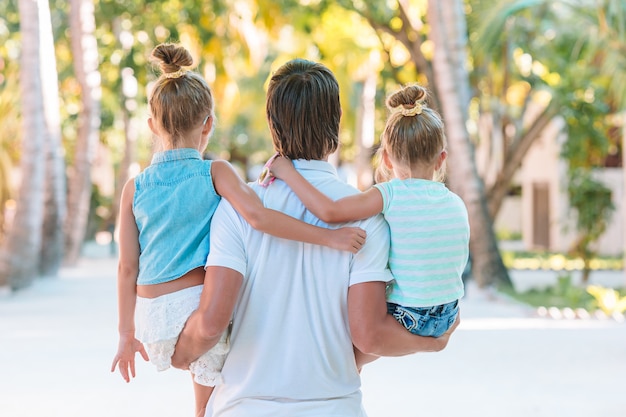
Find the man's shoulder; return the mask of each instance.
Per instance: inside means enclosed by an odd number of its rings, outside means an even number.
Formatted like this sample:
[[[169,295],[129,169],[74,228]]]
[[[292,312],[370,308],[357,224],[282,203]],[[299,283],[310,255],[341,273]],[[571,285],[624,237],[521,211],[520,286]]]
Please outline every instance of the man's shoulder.
[[[350,196],[355,195],[362,192],[355,187],[335,177],[335,181],[324,181],[318,185],[318,189],[322,192],[327,195],[334,200]]]
[[[234,208],[229,201],[225,198],[221,198],[217,209],[231,216],[240,218],[243,222],[247,224],[243,218]],[[252,188],[255,193],[259,196],[259,198],[263,201],[263,193],[265,189],[259,185],[256,181],[252,182],[248,182],[247,185]]]
[[[389,226],[387,222],[382,214],[377,214],[373,216],[362,220],[357,221],[355,225],[362,228],[367,231],[369,235],[371,229],[381,229],[388,232],[389,230]]]

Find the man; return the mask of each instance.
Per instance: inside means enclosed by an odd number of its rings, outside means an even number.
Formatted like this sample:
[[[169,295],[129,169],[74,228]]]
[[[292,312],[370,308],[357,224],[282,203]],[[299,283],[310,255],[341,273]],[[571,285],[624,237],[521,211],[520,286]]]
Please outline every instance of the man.
[[[176,367],[184,367],[215,344],[232,319],[231,348],[222,371],[224,383],[216,387],[207,406],[206,416],[338,416],[366,416],[362,408],[359,373],[354,358],[353,345],[372,358],[384,355],[403,355],[420,351],[438,351],[446,346],[449,334],[437,339],[414,336],[387,314],[385,288],[392,277],[387,267],[389,247],[389,229],[381,216],[353,223],[367,232],[367,242],[356,255],[319,246],[280,239],[254,231],[224,199],[213,217],[211,229],[211,249],[208,257],[204,292],[199,309],[189,320],[179,340],[173,362]],[[325,160],[337,149],[341,113],[338,84],[332,72],[322,65],[304,60],[293,60],[284,65],[272,76],[267,93],[266,113],[275,149],[282,155],[292,159],[296,168],[311,183],[334,200],[358,192],[338,179],[335,169]],[[268,187],[252,186],[265,205],[312,224],[330,227],[307,211],[295,194],[281,181],[276,181]]]

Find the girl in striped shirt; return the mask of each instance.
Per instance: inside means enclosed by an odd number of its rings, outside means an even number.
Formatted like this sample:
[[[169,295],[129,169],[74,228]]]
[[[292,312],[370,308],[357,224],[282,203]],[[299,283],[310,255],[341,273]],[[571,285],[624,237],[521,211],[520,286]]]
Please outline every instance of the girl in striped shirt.
[[[467,210],[461,198],[449,190],[443,182],[444,163],[447,156],[443,122],[439,114],[426,105],[427,90],[419,85],[409,85],[392,94],[386,102],[390,112],[381,140],[375,186],[365,192],[333,201],[316,189],[299,174],[287,158],[275,158],[270,167],[272,175],[286,182],[313,214],[328,223],[359,220],[382,213],[389,225],[391,241],[389,259],[389,266],[394,278],[389,288],[387,297],[388,311],[413,334],[437,337],[445,333],[454,322],[458,313],[458,301],[464,294],[462,275],[468,259],[470,233]]]

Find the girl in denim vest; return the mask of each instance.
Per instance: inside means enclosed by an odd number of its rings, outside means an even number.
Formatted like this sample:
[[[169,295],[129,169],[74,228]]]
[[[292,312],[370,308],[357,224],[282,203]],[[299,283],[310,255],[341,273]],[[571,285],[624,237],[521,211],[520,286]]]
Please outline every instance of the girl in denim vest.
[[[206,81],[197,73],[186,69],[194,63],[186,48],[173,44],[161,44],[153,50],[152,57],[160,66],[162,74],[156,82],[149,98],[150,117],[147,123],[158,140],[159,151],[154,154],[150,166],[125,184],[120,205],[118,286],[119,344],[111,369],[118,367],[123,378],[128,382],[135,376],[135,353],[155,364],[159,371],[169,368],[177,339],[189,315],[198,308],[204,277],[204,266],[209,250],[210,222],[222,196],[256,229],[279,237],[327,246],[356,253],[365,241],[364,231],[358,228],[326,229],[312,226],[265,207],[249,186],[243,182],[228,161],[205,161],[200,154],[207,146],[215,119],[212,93]],[[194,389],[197,415],[204,415],[204,409],[214,386],[220,382],[220,371],[228,349],[228,335],[224,334],[218,345],[189,366],[194,378]]]
[[[386,101],[390,114],[382,135],[378,154],[380,163],[376,172],[376,184],[366,192],[334,201],[319,192],[300,175],[288,159],[276,158],[270,168],[272,175],[285,181],[296,193],[308,209],[325,222],[339,222],[362,219],[382,213],[390,228],[391,244],[389,258],[389,267],[394,277],[387,296],[388,313],[415,335],[439,337],[447,332],[455,321],[458,313],[458,300],[464,293],[462,277],[469,255],[469,239],[470,233],[467,210],[461,198],[447,189],[441,181],[444,162],[447,156],[443,122],[438,114],[426,105],[427,90],[418,85],[409,85],[392,94]],[[357,354],[357,361],[361,364],[364,359]]]

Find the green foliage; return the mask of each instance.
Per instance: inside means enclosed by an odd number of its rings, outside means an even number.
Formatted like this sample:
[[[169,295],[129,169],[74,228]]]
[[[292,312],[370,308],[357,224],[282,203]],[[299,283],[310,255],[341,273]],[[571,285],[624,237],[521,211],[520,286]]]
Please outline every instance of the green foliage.
[[[0,130],[0,241],[2,240],[3,234],[5,204],[14,196],[14,192],[11,188],[12,169],[19,163],[19,152],[21,139],[19,98],[19,84],[13,81],[19,79],[18,65],[19,61],[19,16],[17,12],[17,5],[15,1],[6,1],[0,7],[0,126],[3,126]]]
[[[521,232],[513,231],[506,229],[501,229],[496,231],[496,236],[498,240],[503,241],[514,241],[521,240],[522,238]]]
[[[626,109],[626,64],[626,3],[622,0],[604,0],[595,10],[594,20],[589,28],[590,35],[593,36],[594,41],[588,51],[588,61],[597,64],[601,73],[605,76],[610,87],[609,93],[616,107],[621,110]]]
[[[19,34],[19,16],[18,11],[17,0],[9,0],[0,3],[0,35],[4,39],[11,34]]]
[[[624,29],[623,16],[619,17],[611,4],[596,5],[562,1],[534,0],[513,0],[494,2],[484,0],[471,3],[479,16],[487,18],[481,23],[470,17],[470,25],[477,25],[475,37],[484,50],[476,50],[474,63],[478,70],[473,73],[483,80],[476,80],[482,94],[483,105],[495,113],[508,115],[511,120],[520,120],[528,103],[532,101],[557,109],[565,122],[567,140],[563,145],[561,155],[568,164],[567,189],[571,207],[576,212],[578,237],[571,254],[580,257],[585,264],[584,271],[589,271],[589,263],[593,256],[592,245],[604,232],[614,208],[609,190],[592,176],[592,169],[603,166],[608,153],[617,151],[616,141],[610,134],[609,116],[617,111],[611,89],[611,77],[599,70],[610,55],[598,49],[599,45],[606,45],[608,36],[596,36],[610,26],[621,33]],[[482,78],[493,73],[492,69],[499,66],[501,70],[493,77]],[[500,95],[503,99],[489,101],[490,97]],[[626,38],[622,38],[620,43],[622,50],[626,44]]]
[[[555,88],[556,95],[563,104],[562,113],[566,124],[567,140],[562,147],[561,155],[568,163],[568,180],[567,191],[571,208],[575,213],[578,238],[571,249],[573,255],[581,257],[585,263],[583,280],[587,281],[589,268],[588,264],[595,254],[593,250],[593,243],[599,239],[605,231],[614,210],[611,192],[602,182],[594,178],[593,169],[604,167],[604,162],[609,153],[617,149],[610,134],[612,126],[608,122],[609,116],[618,110],[612,105],[608,79],[599,72],[596,66],[590,65],[597,61],[593,52],[595,46],[591,40],[581,39],[579,34],[569,33],[570,37],[578,39],[577,46],[570,56],[577,59],[570,62],[563,62],[564,76]],[[588,10],[574,10],[576,20],[592,22],[595,16]]]
[[[17,6],[15,1],[1,2],[0,11],[0,127],[0,153],[4,154],[3,158],[7,158],[14,163],[20,159],[18,154],[20,135],[19,123],[20,119],[19,106],[19,84],[14,81],[19,79],[19,67],[18,69],[20,51],[19,38],[19,16],[17,12]],[[5,176],[4,181],[8,180]]]
[[[579,170],[603,167],[605,158],[608,154],[611,143],[608,134],[609,129],[605,122],[607,115],[607,110],[601,111],[593,111],[598,108],[594,105],[599,103],[588,103],[576,109],[568,108],[563,108],[563,114],[566,118],[566,122],[568,127],[568,139],[563,145],[561,149],[561,155],[568,161],[570,170],[572,171],[572,178],[579,176]],[[600,107],[607,108],[601,102]],[[572,101],[572,107],[576,106]]]
[[[557,279],[557,284],[549,290],[553,297],[561,299],[571,308],[589,306],[589,299],[585,290],[572,284],[572,280],[571,275],[560,275]]]
[[[373,71],[380,74],[376,98],[376,133],[380,132],[386,116],[383,100],[387,92],[401,84],[417,81],[425,84],[426,75],[418,72],[409,48],[417,45],[427,60],[432,57],[432,46],[427,43],[426,0],[406,2],[413,25],[404,20],[398,1],[328,0],[251,0],[245,1],[217,0],[206,2],[199,0],[132,1],[102,0],[95,9],[102,90],[101,140],[111,150],[115,166],[122,159],[125,139],[124,120],[127,116],[138,124],[140,164],[146,165],[150,154],[150,134],[145,125],[147,89],[157,74],[147,61],[154,45],[163,42],[181,42],[192,51],[198,70],[205,75],[215,93],[218,121],[209,149],[222,157],[249,158],[252,163],[262,162],[272,152],[264,114],[265,84],[272,71],[286,60],[298,56],[322,61],[334,71],[341,85],[343,110],[341,156],[348,161],[353,158],[355,112],[364,72]],[[619,0],[609,0],[600,15],[596,6],[574,8],[571,2],[542,0],[506,1],[471,0],[467,4],[471,54],[472,82],[481,108],[505,114],[504,124],[519,120],[519,133],[525,105],[541,96],[560,106],[567,121],[570,137],[564,151],[572,167],[598,166],[610,145],[601,116],[616,110],[609,85],[624,74],[624,3]],[[0,5],[0,119],[2,126],[0,152],[8,152],[11,163],[18,161],[19,119],[16,83],[6,82],[17,79],[17,58],[19,54],[19,19],[16,0],[7,0]],[[52,0],[51,8],[60,83],[63,138],[69,167],[74,157],[72,152],[80,109],[80,87],[75,80],[69,30],[69,5],[67,0]],[[138,90],[131,104],[123,99],[121,74],[131,70]],[[599,75],[597,62],[613,61],[613,66],[602,67],[604,76]],[[520,56],[531,56],[530,71],[520,63]],[[583,36],[588,29],[596,28],[600,36]]]
[[[581,87],[566,94],[569,99],[563,109],[563,114],[567,126],[568,138],[561,150],[561,154],[568,163],[568,181],[567,190],[570,207],[575,213],[576,227],[579,237],[571,248],[572,254],[581,257],[585,263],[585,271],[589,270],[587,264],[594,255],[593,243],[599,239],[605,231],[615,208],[612,199],[611,190],[593,176],[594,169],[602,167],[611,147],[609,132],[610,127],[607,122],[611,109],[607,103],[606,89],[592,82],[593,78],[588,78],[590,81],[586,88]],[[584,278],[585,282],[589,274],[585,274]]]
[[[570,200],[570,206],[577,212],[576,221],[577,229],[582,236],[578,248],[575,248],[575,253],[579,253],[585,260],[594,254],[590,249],[591,243],[597,240],[605,231],[611,216],[615,208],[612,201],[611,192],[604,184],[594,179],[589,171],[582,169],[577,169],[572,172],[568,189],[568,193]]]
[[[623,65],[610,53],[599,53],[605,50],[623,51],[626,44],[626,39],[608,36],[598,36],[602,29],[612,34],[624,32],[623,17],[610,8],[618,5],[602,5],[546,0],[510,0],[500,1],[479,0],[470,2],[472,13],[468,15],[470,39],[474,39],[472,79],[484,95],[483,105],[489,107],[500,102],[488,99],[490,95],[501,95],[511,107],[507,110],[513,118],[521,114],[511,99],[519,97],[520,82],[528,83],[528,98],[554,103],[566,119],[569,136],[577,135],[588,142],[585,149],[580,141],[573,142],[563,156],[569,160],[582,158],[597,147],[602,151],[607,148],[603,142],[603,117],[617,110],[612,99],[618,91],[614,91],[616,77],[626,77]],[[516,103],[528,104],[519,98]],[[606,42],[611,39],[611,49]],[[609,16],[604,21],[601,16]]]

